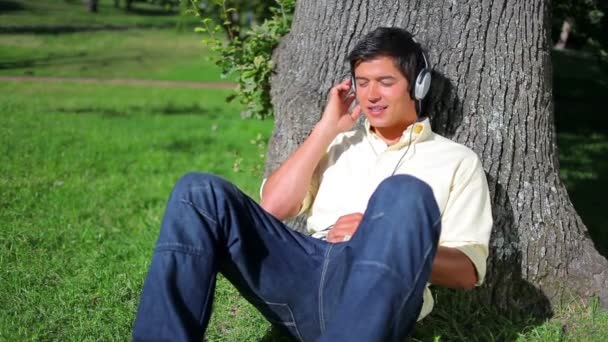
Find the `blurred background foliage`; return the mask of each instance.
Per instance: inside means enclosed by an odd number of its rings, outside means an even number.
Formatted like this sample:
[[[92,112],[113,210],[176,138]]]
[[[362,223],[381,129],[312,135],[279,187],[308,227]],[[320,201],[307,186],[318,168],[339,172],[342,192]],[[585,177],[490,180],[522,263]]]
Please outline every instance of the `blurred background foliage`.
[[[567,47],[572,49],[585,50],[604,57],[608,56],[608,20],[606,16],[608,13],[608,2],[604,0],[553,0],[552,21],[552,37],[556,44],[560,41],[560,37],[564,32],[564,25],[570,26],[570,31],[569,36],[565,37],[564,45],[561,48]]]

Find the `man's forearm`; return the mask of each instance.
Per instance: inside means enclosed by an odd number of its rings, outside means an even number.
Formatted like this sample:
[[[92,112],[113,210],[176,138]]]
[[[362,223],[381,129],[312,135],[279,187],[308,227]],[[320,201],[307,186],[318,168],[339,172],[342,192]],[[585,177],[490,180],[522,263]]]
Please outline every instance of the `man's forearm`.
[[[469,289],[474,287],[477,282],[477,274],[474,266],[470,259],[462,252],[456,248],[452,248],[439,246],[433,263],[431,277],[430,281],[432,284],[452,288]]]
[[[304,142],[282,165],[269,176],[263,188],[262,193],[261,206],[276,217],[282,220],[295,216],[298,212],[312,179],[313,173],[316,167],[325,153],[329,145],[338,134],[324,125],[320,122],[315,127],[308,138]]]

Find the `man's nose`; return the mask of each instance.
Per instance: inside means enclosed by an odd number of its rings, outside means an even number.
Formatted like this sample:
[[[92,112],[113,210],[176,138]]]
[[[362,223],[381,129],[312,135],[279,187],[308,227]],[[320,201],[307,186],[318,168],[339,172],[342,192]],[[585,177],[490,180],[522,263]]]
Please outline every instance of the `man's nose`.
[[[373,82],[369,84],[367,96],[368,97],[368,101],[372,102],[376,102],[381,99],[381,95],[379,90],[379,86],[377,83]]]

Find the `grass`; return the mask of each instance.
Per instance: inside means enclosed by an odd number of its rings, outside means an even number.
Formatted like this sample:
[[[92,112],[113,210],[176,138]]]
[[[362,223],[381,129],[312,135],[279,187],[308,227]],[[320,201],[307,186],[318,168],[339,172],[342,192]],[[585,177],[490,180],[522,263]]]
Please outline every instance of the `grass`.
[[[7,96],[0,103],[0,209],[0,279],[0,340],[124,340],[128,337],[140,290],[159,226],[164,204],[174,182],[186,171],[200,170],[222,174],[255,197],[262,170],[262,158],[271,128],[271,122],[242,121],[238,114],[240,107],[223,103],[225,91],[178,89],[59,84],[50,87],[46,84],[7,82],[0,84],[0,91]],[[255,337],[265,335],[268,325],[223,281],[218,285],[217,308],[209,334],[209,340],[241,340],[240,336]],[[247,321],[247,325],[232,325],[234,315]]]
[[[79,0],[0,0],[0,32],[28,33],[57,33],[87,30],[137,28],[161,28],[182,27],[191,28],[197,24],[198,20],[191,16],[180,16],[178,7],[170,11],[159,6],[138,2],[134,3],[132,11],[125,11],[122,0],[120,8],[114,8],[114,0],[99,0],[99,13],[89,13],[83,1]]]
[[[0,35],[0,75],[26,76],[67,77],[128,78],[179,81],[220,81],[220,69],[210,60],[211,52],[201,44],[202,35],[189,32],[180,32],[172,30],[149,29],[145,30],[80,32],[59,35],[13,34]]]

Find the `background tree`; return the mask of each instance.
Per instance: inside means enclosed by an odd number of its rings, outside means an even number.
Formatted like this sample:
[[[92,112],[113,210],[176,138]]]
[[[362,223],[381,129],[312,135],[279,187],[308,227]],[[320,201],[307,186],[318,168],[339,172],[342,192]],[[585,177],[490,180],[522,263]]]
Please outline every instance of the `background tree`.
[[[229,39],[243,38],[240,33],[242,28],[249,28],[256,23],[261,23],[272,15],[271,8],[276,5],[276,1],[260,0],[194,0],[195,4],[199,11],[199,13],[202,17],[209,18],[220,24],[220,26],[224,31]]]
[[[95,13],[99,12],[98,11],[98,0],[87,0],[87,8],[90,12]]]
[[[589,0],[553,0],[553,6],[552,35],[557,43],[556,48],[565,48],[568,43],[570,37],[573,37],[569,45],[573,47],[590,49],[595,52],[600,51],[605,51],[608,43],[608,24],[606,16],[608,5],[607,1]]]
[[[298,2],[290,32],[275,51],[276,74],[271,80],[271,91],[275,112],[275,127],[268,150],[266,172],[273,170],[303,141],[319,118],[330,87],[348,75],[345,55],[359,37],[378,26],[399,26],[410,30],[430,52],[430,62],[435,70],[431,96],[427,105],[435,131],[472,148],[482,159],[492,194],[495,223],[492,239],[487,281],[483,289],[474,292],[477,299],[504,308],[516,308],[547,313],[551,305],[573,294],[585,297],[599,296],[604,306],[608,303],[608,262],[595,249],[580,218],[576,213],[559,178],[553,112],[549,1],[537,0],[428,1],[424,2],[391,0],[376,2],[363,0],[343,1],[310,0]],[[300,218],[294,223],[301,228]]]

